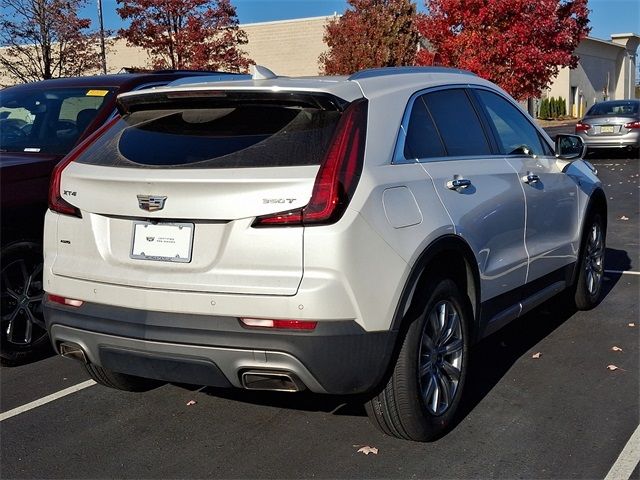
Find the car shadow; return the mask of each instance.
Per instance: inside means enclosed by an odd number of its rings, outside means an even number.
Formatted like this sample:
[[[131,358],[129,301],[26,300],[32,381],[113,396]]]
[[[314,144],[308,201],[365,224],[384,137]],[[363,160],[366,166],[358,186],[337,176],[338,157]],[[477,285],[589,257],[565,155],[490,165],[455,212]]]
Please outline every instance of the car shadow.
[[[634,159],[638,160],[639,156],[638,150],[634,149],[629,150],[627,149],[599,149],[593,150],[588,150],[585,160],[589,161],[594,160],[600,160],[604,159],[609,160]]]
[[[21,359],[13,361],[9,361],[4,358],[0,359],[0,366],[3,368],[9,368],[18,367],[26,365],[33,364],[47,359],[56,356],[56,353],[51,345],[48,345],[38,352],[30,357],[26,359]]]
[[[519,359],[576,313],[567,297],[567,293],[561,293],[472,347],[470,353],[470,362],[464,394],[454,427],[468,415],[488,394]],[[355,416],[366,416],[363,404],[366,400],[366,396],[359,395],[349,396],[339,396],[316,394],[310,392],[290,393],[258,391],[252,391],[206,387],[201,391],[206,394],[230,400],[256,405],[311,412],[324,412],[336,415]],[[606,270],[624,271],[630,268],[631,260],[626,251],[606,248]],[[622,273],[606,273],[604,280],[601,299],[606,298],[621,278]]]
[[[518,360],[546,337],[563,324],[577,312],[568,296],[568,292],[562,292],[522,317],[515,320],[503,328],[472,347],[470,355],[471,360],[469,367],[465,389],[456,424],[463,420],[487,395]],[[605,254],[605,273],[600,300],[602,302],[611,292],[622,276],[621,272],[631,267],[631,259],[626,251],[607,248]]]
[[[267,406],[291,410],[329,413],[342,416],[367,416],[363,406],[365,398],[361,396],[345,396],[318,394],[307,391],[294,393],[259,391],[206,387],[200,392],[213,396],[254,405]]]

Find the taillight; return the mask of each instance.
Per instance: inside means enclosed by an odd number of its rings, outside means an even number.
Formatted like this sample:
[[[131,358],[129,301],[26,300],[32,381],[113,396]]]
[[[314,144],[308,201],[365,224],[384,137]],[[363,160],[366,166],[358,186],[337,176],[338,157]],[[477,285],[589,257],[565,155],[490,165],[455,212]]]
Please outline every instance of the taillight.
[[[49,209],[58,213],[79,217],[81,217],[80,210],[63,199],[60,193],[61,179],[61,175],[63,171],[70,163],[74,161],[92,144],[107,130],[117,122],[121,118],[117,116],[102,126],[90,135],[78,145],[54,167],[51,177],[48,197]]]
[[[640,129],[640,121],[634,121],[636,122],[631,122],[624,125],[624,128],[631,129]]]
[[[581,123],[580,122],[576,124],[575,128],[575,132],[586,131],[590,129],[592,125]]]
[[[331,224],[337,222],[342,216],[348,205],[354,192],[361,174],[364,157],[364,150],[366,134],[367,112],[368,100],[362,99],[354,102],[345,110],[338,124],[327,154],[317,174],[309,203],[303,208],[256,217],[252,227],[289,226]]]
[[[79,307],[83,305],[84,302],[80,300],[67,298],[58,295],[48,294],[47,297],[50,302],[52,302],[67,306]]]
[[[286,329],[284,330],[314,330],[318,323],[314,321],[290,320],[278,320],[270,319],[248,318],[239,318],[241,325],[246,327],[253,328]]]

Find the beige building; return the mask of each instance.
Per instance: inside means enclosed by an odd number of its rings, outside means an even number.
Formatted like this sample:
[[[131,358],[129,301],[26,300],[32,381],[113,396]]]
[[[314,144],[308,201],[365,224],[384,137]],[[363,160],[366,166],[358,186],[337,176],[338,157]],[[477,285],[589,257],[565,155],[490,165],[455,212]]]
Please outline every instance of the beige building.
[[[292,76],[307,76],[318,75],[320,69],[318,58],[327,48],[323,41],[324,27],[334,16],[318,17],[246,24],[240,26],[248,35],[248,44],[241,47],[249,57],[258,64],[266,66],[279,75]],[[135,47],[127,47],[124,40],[116,40],[113,45],[107,57],[108,73],[115,73],[126,67],[142,67],[149,64],[149,58],[143,50]]]
[[[245,24],[240,26],[248,34],[248,44],[242,47],[248,57],[252,59],[258,64],[266,66],[280,75],[293,76],[311,76],[318,75],[320,70],[318,58],[326,49],[323,39],[325,24],[337,17],[333,16],[323,16],[290,20]],[[117,73],[126,68],[147,67],[151,64],[149,57],[142,48],[127,46],[126,41],[111,39],[107,54],[107,73]],[[0,71],[0,85],[12,85],[14,81]]]
[[[547,96],[556,97],[562,97],[567,103],[567,112],[575,117],[581,117],[590,106],[599,101],[621,99],[635,98],[636,74],[636,52],[640,42],[640,36],[632,33],[611,35],[611,42],[594,38],[586,38],[579,45],[575,53],[580,59],[576,69],[563,68],[547,92]]]

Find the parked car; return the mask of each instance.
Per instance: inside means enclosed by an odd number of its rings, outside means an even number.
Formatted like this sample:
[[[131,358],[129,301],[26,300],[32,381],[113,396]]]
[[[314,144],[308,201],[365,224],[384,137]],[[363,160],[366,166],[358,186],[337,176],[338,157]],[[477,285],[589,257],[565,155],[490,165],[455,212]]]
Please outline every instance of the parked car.
[[[625,149],[637,157],[640,150],[640,100],[616,100],[596,103],[587,111],[585,116],[575,127],[575,133],[582,138],[589,151],[594,151],[600,149]]]
[[[2,237],[1,254],[1,345],[0,354],[3,364],[17,363],[34,358],[49,346],[42,311],[42,232],[51,171],[64,155],[116,114],[115,99],[119,93],[162,85],[185,77],[217,79],[231,75],[214,72],[190,71],[162,71],[158,72],[58,79],[31,83],[7,88],[0,91],[0,165],[1,196],[0,200]]]
[[[374,424],[391,436],[420,441],[435,439],[450,427],[461,398],[469,365],[469,346],[567,288],[577,309],[594,308],[601,294],[606,228],[606,199],[594,169],[580,159],[584,146],[579,136],[559,135],[555,144],[506,93],[491,83],[464,71],[432,67],[367,70],[348,77],[282,78],[262,71],[256,79],[197,86],[177,86],[119,95],[117,103],[121,115],[64,159],[53,174],[45,230],[45,319],[55,348],[63,356],[80,360],[96,383],[123,390],[146,390],[166,381],[249,389],[369,395],[366,408]]]

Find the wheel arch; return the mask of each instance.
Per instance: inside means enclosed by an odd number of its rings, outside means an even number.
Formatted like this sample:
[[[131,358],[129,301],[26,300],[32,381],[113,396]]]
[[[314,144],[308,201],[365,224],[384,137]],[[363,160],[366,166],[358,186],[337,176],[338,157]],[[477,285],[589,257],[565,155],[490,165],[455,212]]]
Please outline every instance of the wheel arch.
[[[585,213],[581,221],[579,241],[580,249],[578,258],[571,277],[571,285],[575,284],[577,278],[582,250],[583,246],[582,246],[588,219],[593,212],[600,212],[602,215],[605,237],[606,239],[607,225],[607,217],[608,209],[606,196],[602,188],[596,188],[592,193],[588,200],[587,205],[584,211]]]
[[[440,237],[429,244],[422,252],[414,263],[403,289],[392,324],[392,330],[399,331],[414,318],[411,312],[421,307],[415,293],[426,287],[434,276],[446,275],[456,282],[463,294],[468,298],[475,324],[470,325],[473,338],[477,329],[477,324],[480,307],[480,277],[477,262],[471,248],[460,236],[451,234]]]
[[[604,192],[601,188],[596,188],[590,197],[587,205],[585,219],[593,211],[600,211],[603,215],[603,219],[605,230],[606,232],[607,224],[607,217],[608,209],[607,205],[606,196]],[[582,232],[583,234],[585,226],[583,221]]]

